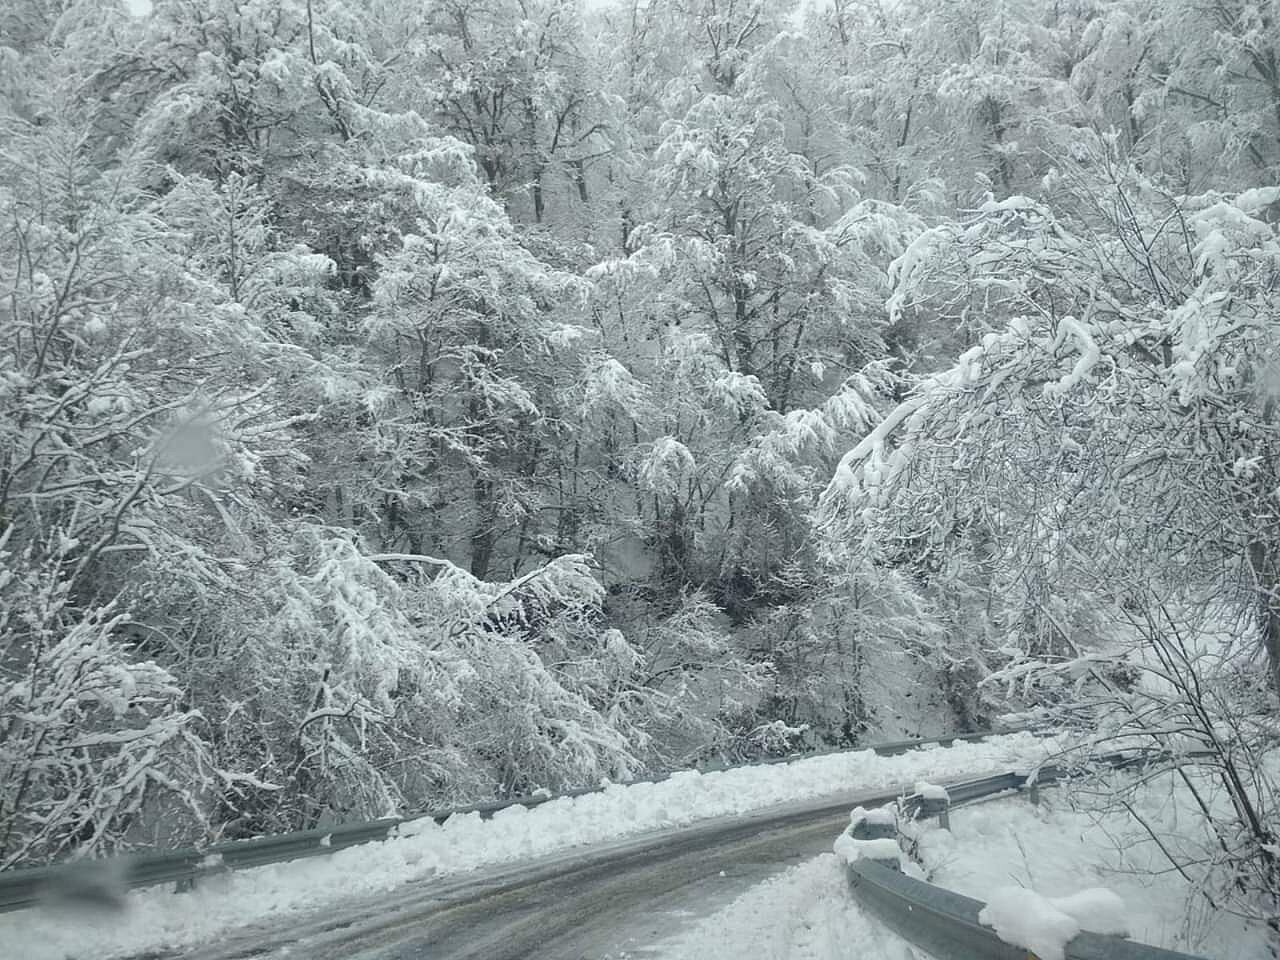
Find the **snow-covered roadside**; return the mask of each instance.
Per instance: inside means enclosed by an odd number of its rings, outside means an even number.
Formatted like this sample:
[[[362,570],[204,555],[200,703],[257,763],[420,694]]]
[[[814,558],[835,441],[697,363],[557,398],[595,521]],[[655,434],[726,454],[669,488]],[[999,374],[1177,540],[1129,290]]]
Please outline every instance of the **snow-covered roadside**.
[[[918,852],[929,881],[983,901],[1016,902],[1010,887],[1022,887],[1048,898],[1068,897],[1090,888],[1106,888],[1121,897],[1127,934],[1136,941],[1213,957],[1260,957],[1268,955],[1261,932],[1247,929],[1239,919],[1212,909],[1202,897],[1191,896],[1187,882],[1173,870],[1138,825],[1122,811],[1104,815],[1071,808],[1069,793],[1046,789],[1039,807],[1020,797],[958,809],[952,813],[950,832],[931,824],[917,826]],[[1168,788],[1138,792],[1138,811],[1148,823],[1158,824],[1172,815]],[[1084,923],[1085,929],[1099,929],[1095,924]]]
[[[868,750],[811,758],[783,765],[743,768],[708,773],[682,772],[662,782],[612,786],[599,793],[555,800],[532,809],[513,807],[484,822],[476,814],[454,817],[441,826],[428,819],[403,824],[392,839],[337,851],[331,855],[225,874],[202,881],[194,892],[174,895],[167,886],[131,892],[123,913],[92,914],[36,909],[0,916],[0,943],[24,960],[103,958],[201,943],[237,926],[289,917],[393,889],[409,881],[458,873],[494,863],[519,861],[562,850],[794,802],[904,786],[925,777],[942,781],[980,775],[1039,762],[1058,745],[1026,734],[1010,734],[982,742],[924,749],[884,758]]]
[[[695,924],[691,930],[635,954],[666,960],[803,960],[848,960],[851,956],[881,960],[925,960],[926,954],[910,945],[861,910],[848,891],[844,864],[833,854],[824,854],[754,887],[725,908]]]

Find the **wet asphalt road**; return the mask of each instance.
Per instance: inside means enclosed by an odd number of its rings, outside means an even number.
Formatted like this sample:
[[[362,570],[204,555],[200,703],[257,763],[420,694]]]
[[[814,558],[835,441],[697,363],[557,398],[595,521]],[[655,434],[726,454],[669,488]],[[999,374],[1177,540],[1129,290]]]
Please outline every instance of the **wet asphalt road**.
[[[682,926],[723,906],[750,887],[795,864],[829,850],[854,804],[888,801],[897,793],[881,791],[831,799],[820,804],[793,805],[570,852],[551,858],[477,872],[454,879],[411,884],[377,900],[352,905],[285,926],[248,928],[184,955],[191,960],[579,960],[653,956],[647,946],[675,933]]]

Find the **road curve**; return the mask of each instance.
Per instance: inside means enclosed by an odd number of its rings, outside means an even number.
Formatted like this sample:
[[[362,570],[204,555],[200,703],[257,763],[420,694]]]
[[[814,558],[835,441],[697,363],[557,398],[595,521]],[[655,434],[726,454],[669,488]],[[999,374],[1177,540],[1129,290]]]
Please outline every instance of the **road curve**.
[[[710,821],[687,828],[637,837],[534,861],[476,872],[457,879],[410,884],[389,895],[290,924],[243,928],[216,943],[180,955],[192,960],[245,960],[251,958],[326,960],[589,960],[645,956],[646,946],[675,932],[682,923],[722,906],[749,887],[794,864],[830,849],[853,805],[891,801],[900,792],[882,790],[766,809],[749,815]]]

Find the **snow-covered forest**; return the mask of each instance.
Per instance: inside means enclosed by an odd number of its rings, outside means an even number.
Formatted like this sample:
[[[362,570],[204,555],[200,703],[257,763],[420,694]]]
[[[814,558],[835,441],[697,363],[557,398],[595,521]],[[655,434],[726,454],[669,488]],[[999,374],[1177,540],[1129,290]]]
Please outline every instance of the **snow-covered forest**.
[[[124,0],[6,0],[0,12],[0,869],[127,848],[249,836],[740,757],[855,744],[867,735],[978,728],[1005,718],[1095,731],[1096,740],[1202,752],[1176,775],[1201,826],[1167,856],[1216,906],[1280,925],[1280,774],[1275,755],[1280,664],[1280,10],[1274,0]]]

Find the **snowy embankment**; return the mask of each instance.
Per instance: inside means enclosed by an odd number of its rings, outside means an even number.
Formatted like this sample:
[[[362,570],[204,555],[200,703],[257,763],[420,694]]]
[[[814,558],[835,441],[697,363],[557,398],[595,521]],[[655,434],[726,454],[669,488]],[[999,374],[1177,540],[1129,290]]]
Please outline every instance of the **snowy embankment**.
[[[1125,932],[1130,938],[1147,944],[1216,957],[1266,957],[1265,937],[1225,911],[1214,910],[1168,862],[1137,820],[1120,806],[1104,813],[1073,808],[1067,790],[1047,790],[1038,807],[1019,797],[958,809],[952,813],[950,832],[930,823],[916,825],[918,852],[928,881],[988,903],[983,919],[1005,940],[1034,948],[1045,958],[1055,956],[1055,947],[1083,928],[1097,932]],[[1180,807],[1167,782],[1138,790],[1134,810],[1151,827],[1185,834],[1197,822]]]
[[[455,874],[492,864],[516,862],[601,842],[764,809],[781,804],[905,787],[923,777],[945,781],[1032,765],[1044,759],[1057,744],[1026,734],[1009,734],[980,743],[960,742],[951,747],[930,747],[887,758],[865,750],[805,759],[782,765],[749,767],[708,773],[680,772],[661,782],[610,786],[597,793],[555,800],[531,809],[512,807],[484,821],[476,813],[452,817],[441,826],[429,818],[403,823],[389,840],[340,850],[330,855],[217,875],[201,881],[194,891],[176,895],[167,887],[130,892],[123,912],[91,915],[39,908],[0,917],[0,941],[28,960],[102,958],[200,943],[233,928],[257,922],[279,920],[390,891],[410,881]]]

